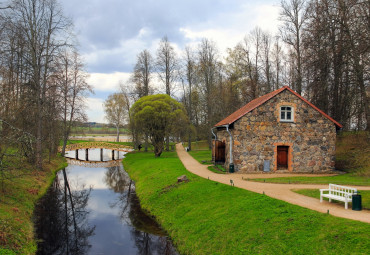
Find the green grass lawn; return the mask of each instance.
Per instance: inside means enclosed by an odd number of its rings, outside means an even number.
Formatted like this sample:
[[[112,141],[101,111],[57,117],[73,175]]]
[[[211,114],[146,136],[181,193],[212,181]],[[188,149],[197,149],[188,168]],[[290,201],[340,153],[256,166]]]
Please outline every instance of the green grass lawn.
[[[159,158],[155,158],[152,153],[129,153],[123,162],[125,168],[136,184],[136,191],[141,202],[142,207],[153,215],[168,233],[181,254],[354,254],[370,254],[370,224],[339,218],[307,209],[262,195],[201,178],[186,171],[174,152],[165,153]],[[177,177],[184,174],[189,178],[189,182],[177,183]]]
[[[192,145],[192,150],[210,150],[209,148],[208,141],[204,140],[200,140],[202,141],[195,141],[191,143]],[[184,147],[186,147],[188,143],[184,143]]]
[[[213,172],[223,174],[225,174],[229,172],[221,165],[210,165],[212,166],[208,166],[207,169]]]
[[[0,189],[0,254],[35,254],[37,247],[32,221],[35,204],[46,192],[48,188],[54,180],[56,171],[67,166],[64,158],[58,157],[50,163],[45,162],[43,171],[38,171],[32,168],[32,166],[22,161],[23,170],[15,170],[12,174],[20,176],[16,178],[3,180],[4,189]]]
[[[293,190],[294,192],[307,196],[315,198],[320,199],[320,190],[318,189],[296,189],[298,190]],[[363,209],[370,209],[370,192],[369,190],[365,190],[363,191],[359,191],[359,194],[361,194],[362,205]],[[337,202],[345,204],[343,202],[332,200],[332,202]],[[353,203],[349,203],[349,208],[351,208],[352,204]],[[327,198],[323,198],[323,199],[328,200]]]
[[[366,186],[370,186],[370,178],[368,177],[359,176],[354,173],[347,173],[349,174],[344,174],[333,176],[311,177],[288,177],[270,178],[266,178],[250,179],[253,181],[263,182],[276,183],[284,183],[305,184],[327,184],[331,183],[341,185],[351,185]]]
[[[203,164],[208,164],[206,165],[212,164],[212,151],[210,150],[191,150],[193,151],[189,151],[189,154],[195,159],[199,162]]]

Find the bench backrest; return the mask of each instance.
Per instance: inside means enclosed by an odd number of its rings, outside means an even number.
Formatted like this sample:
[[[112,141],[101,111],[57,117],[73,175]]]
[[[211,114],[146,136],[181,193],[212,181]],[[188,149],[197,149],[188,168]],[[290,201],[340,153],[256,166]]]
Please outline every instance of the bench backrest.
[[[344,197],[350,195],[351,198],[352,194],[357,193],[357,189],[356,188],[352,188],[350,187],[333,184],[329,184],[329,194],[335,195],[336,196],[340,196]]]

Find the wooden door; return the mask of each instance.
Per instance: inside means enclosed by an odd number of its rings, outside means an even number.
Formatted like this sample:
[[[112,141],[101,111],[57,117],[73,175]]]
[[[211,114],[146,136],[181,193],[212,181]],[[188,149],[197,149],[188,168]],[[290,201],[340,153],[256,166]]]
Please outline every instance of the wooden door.
[[[215,141],[215,162],[220,162],[218,163],[225,162],[225,143],[224,143],[220,141]]]
[[[288,166],[288,154],[289,146],[278,146],[277,149],[277,163],[278,167],[283,168],[287,168]]]

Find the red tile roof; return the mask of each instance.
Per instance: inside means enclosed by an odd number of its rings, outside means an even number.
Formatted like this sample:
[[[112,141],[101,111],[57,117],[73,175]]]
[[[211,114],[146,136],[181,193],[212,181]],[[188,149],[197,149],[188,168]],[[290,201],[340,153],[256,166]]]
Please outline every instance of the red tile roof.
[[[342,128],[342,125],[333,119],[314,105],[297,93],[287,86],[283,87],[253,100],[224,119],[215,125],[215,127],[232,124],[234,122],[246,114],[264,103],[273,97],[285,90],[289,91],[305,102],[309,105],[327,118],[340,128]]]

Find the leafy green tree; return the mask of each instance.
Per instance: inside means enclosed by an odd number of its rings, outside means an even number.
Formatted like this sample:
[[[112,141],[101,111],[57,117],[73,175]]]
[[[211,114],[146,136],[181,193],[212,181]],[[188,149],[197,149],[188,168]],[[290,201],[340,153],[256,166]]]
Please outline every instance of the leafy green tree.
[[[182,129],[188,127],[188,117],[182,104],[173,99],[169,95],[161,94],[153,95],[142,97],[131,107],[130,112],[134,125],[138,131],[146,135],[148,135],[154,148],[154,153],[156,157],[160,156],[164,148],[164,138],[167,136],[176,136],[180,134]]]

